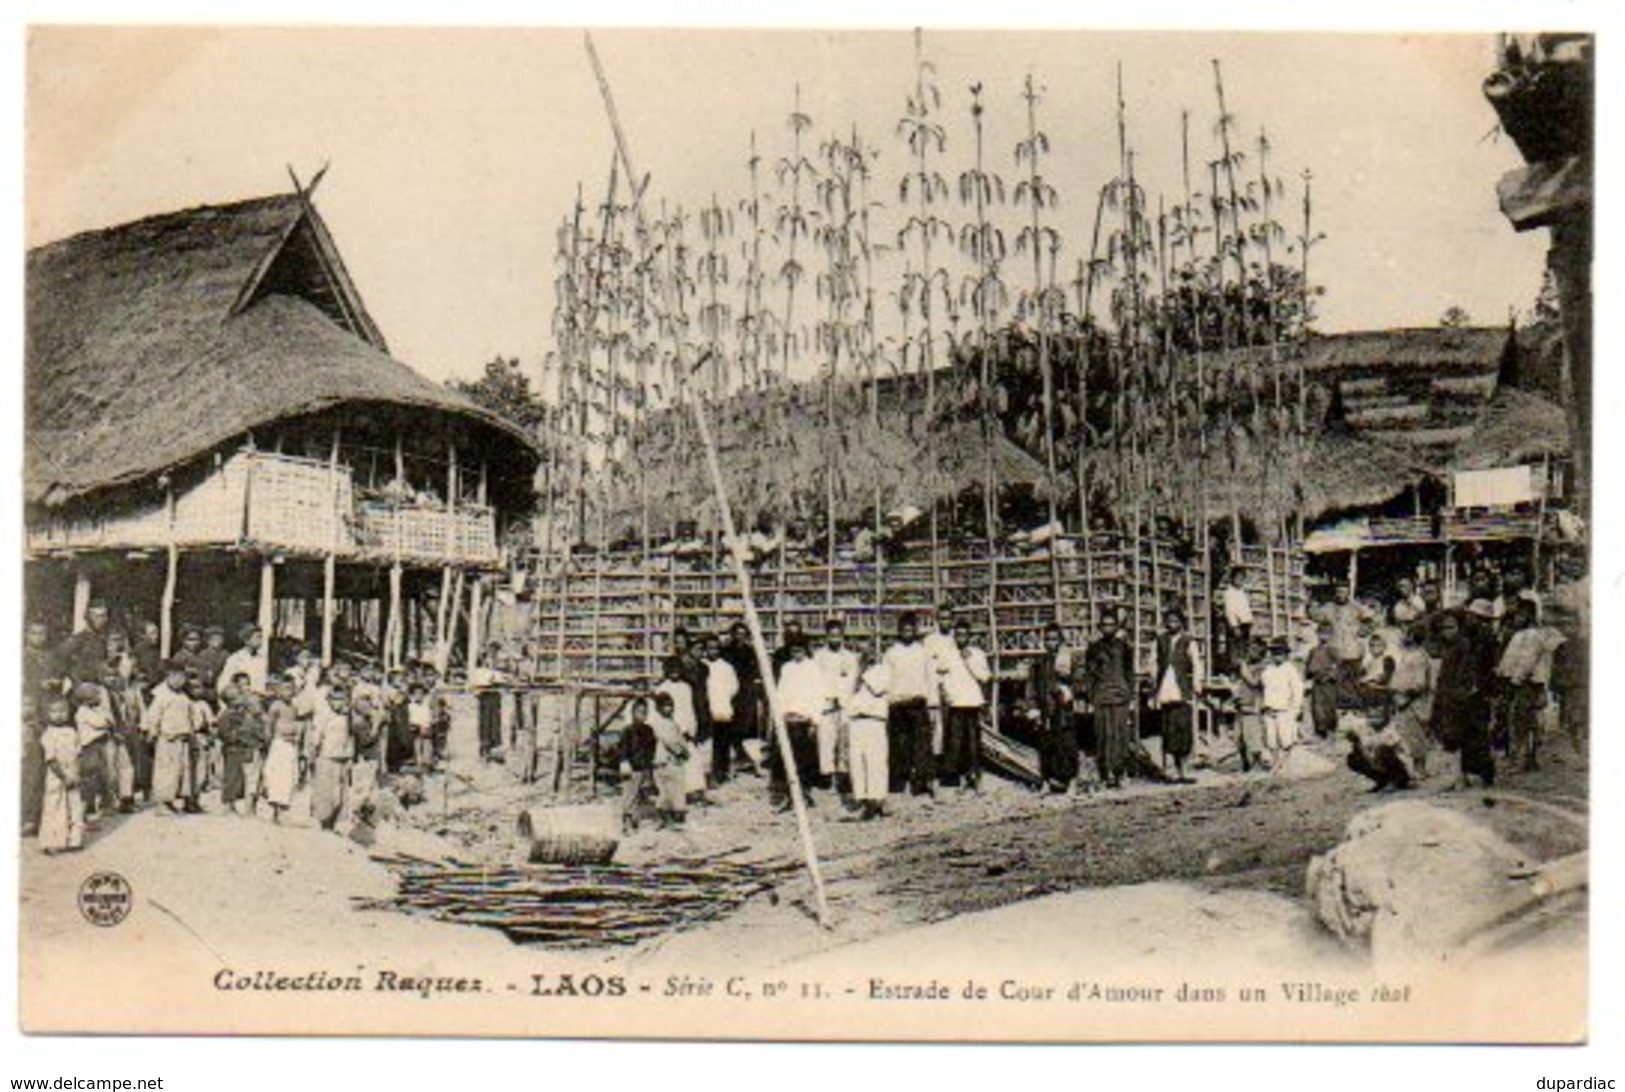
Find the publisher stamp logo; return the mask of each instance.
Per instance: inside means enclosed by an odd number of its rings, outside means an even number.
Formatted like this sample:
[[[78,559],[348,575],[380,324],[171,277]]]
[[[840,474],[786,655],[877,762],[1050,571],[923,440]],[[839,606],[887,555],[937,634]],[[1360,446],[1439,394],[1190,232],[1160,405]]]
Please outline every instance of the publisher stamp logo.
[[[115,872],[96,872],[87,877],[80,887],[78,898],[79,909],[86,920],[93,925],[100,927],[116,926],[126,919],[130,912],[133,900],[131,887],[122,875]]]

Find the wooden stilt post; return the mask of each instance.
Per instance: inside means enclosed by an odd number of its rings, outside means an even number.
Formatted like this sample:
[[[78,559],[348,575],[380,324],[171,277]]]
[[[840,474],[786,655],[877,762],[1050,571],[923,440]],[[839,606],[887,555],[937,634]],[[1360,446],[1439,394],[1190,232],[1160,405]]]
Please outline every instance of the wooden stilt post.
[[[89,573],[80,561],[76,561],[74,576],[74,588],[72,610],[72,632],[76,634],[84,631],[87,627],[87,615],[92,593],[92,585]]]
[[[453,599],[453,570],[449,565],[442,568],[440,593],[437,603],[434,636],[435,634],[434,662],[437,670],[443,676],[449,661],[449,627],[454,616],[455,607]]]
[[[474,575],[469,582],[469,610],[466,663],[467,669],[471,671],[479,664],[482,638],[481,628],[482,590],[482,578]]]
[[[271,645],[275,627],[275,575],[276,567],[274,559],[267,555],[262,558],[260,575],[257,622],[262,634],[261,657],[268,673],[271,664]]]
[[[1348,570],[1348,585],[1351,599],[1356,598],[1358,594],[1358,580],[1359,558],[1357,549],[1351,549]]]
[[[338,508],[338,463],[340,444],[340,428],[336,423],[333,430],[329,464],[330,488],[329,517],[331,524],[328,549],[324,562],[322,622],[322,664],[326,666],[333,663],[336,579],[336,555],[342,518]]]
[[[160,655],[166,660],[172,655],[174,646],[174,626],[173,609],[177,590],[179,553],[176,541],[176,502],[172,483],[165,479],[167,523],[166,572],[159,613],[160,637]]]
[[[160,608],[160,655],[167,660],[174,652],[174,604],[177,592],[179,553],[177,546],[172,539],[166,550],[166,572]]]
[[[383,655],[386,668],[393,669],[401,666],[404,658],[406,620],[403,613],[403,596],[402,592],[403,570],[401,562],[397,559],[389,571],[389,604]]]

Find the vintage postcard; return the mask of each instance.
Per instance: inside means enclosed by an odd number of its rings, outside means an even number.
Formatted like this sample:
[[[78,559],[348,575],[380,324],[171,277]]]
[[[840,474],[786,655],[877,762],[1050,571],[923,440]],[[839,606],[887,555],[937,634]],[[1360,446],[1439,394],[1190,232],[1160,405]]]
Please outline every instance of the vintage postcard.
[[[25,507],[19,946],[21,1023],[27,1032],[998,1041],[1584,1042],[1588,978],[1593,38],[1514,27],[1498,34],[33,26],[27,45]]]

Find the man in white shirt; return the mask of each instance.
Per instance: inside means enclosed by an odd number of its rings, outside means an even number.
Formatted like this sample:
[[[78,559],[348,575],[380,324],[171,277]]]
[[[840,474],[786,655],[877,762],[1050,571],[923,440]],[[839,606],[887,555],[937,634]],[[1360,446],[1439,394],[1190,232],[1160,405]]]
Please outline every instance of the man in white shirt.
[[[952,649],[938,660],[937,671],[946,707],[944,717],[944,741],[941,774],[942,784],[960,786],[972,791],[979,787],[981,713],[986,703],[985,688],[991,680],[990,666],[985,651],[973,644],[969,622],[960,618],[954,623],[951,633]]]
[[[701,643],[701,661],[706,669],[706,698],[710,714],[712,734],[712,752],[711,771],[713,780],[719,785],[728,780],[730,752],[736,746],[735,721],[735,704],[740,688],[739,678],[731,663],[721,655],[720,645],[716,638],[708,637]]]
[[[899,792],[905,784],[913,795],[930,795],[933,778],[931,738],[930,701],[939,688],[930,653],[920,639],[918,619],[912,612],[900,617],[898,639],[886,652],[883,660],[890,685],[888,696],[888,761],[890,790]]]
[[[1249,596],[1244,586],[1244,572],[1237,566],[1230,571],[1228,582],[1222,593],[1222,605],[1226,634],[1226,649],[1233,663],[1239,664],[1241,652],[1250,640],[1254,619]]]
[[[777,686],[779,704],[784,717],[797,779],[808,803],[812,803],[810,792],[817,780],[819,759],[816,726],[828,711],[832,699],[823,672],[812,659],[806,641],[799,639],[785,648],[789,657],[781,671]],[[789,807],[788,769],[776,741],[771,771],[770,796],[780,811]]]
[[[268,654],[265,648],[263,631],[256,625],[247,625],[241,632],[241,647],[228,656],[216,681],[216,692],[224,692],[237,674],[246,674],[249,679],[250,690],[263,697],[266,693]]]
[[[937,684],[926,698],[931,720],[931,751],[934,761],[939,760],[944,753],[945,723],[941,682],[943,674],[959,654],[950,632],[953,615],[952,607],[944,602],[933,612],[926,612],[921,621],[921,643],[931,657],[933,671],[937,678]]]
[[[845,736],[845,705],[857,686],[859,667],[859,654],[845,645],[844,623],[839,618],[830,618],[825,624],[825,642],[813,654],[813,660],[823,674],[830,703],[827,713],[816,722],[820,786],[828,788],[833,777],[847,771]]]

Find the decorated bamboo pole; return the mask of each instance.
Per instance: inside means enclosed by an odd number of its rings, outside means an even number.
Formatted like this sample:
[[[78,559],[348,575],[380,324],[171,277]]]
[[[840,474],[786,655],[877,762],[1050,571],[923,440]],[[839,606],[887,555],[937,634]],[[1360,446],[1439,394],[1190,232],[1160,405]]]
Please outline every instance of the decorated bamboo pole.
[[[976,271],[968,284],[968,294],[976,323],[976,341],[979,372],[979,413],[983,445],[984,534],[986,542],[986,618],[990,657],[996,674],[1003,668],[998,631],[998,559],[1000,550],[999,479],[996,455],[1004,430],[998,417],[995,390],[998,379],[991,334],[1003,302],[1004,288],[998,272],[1005,254],[1004,235],[990,221],[989,206],[1004,199],[1004,180],[986,169],[982,85],[971,86],[971,111],[974,134],[974,167],[960,177],[960,200],[969,199],[975,210],[974,221],[961,232],[961,246],[976,263]],[[993,686],[991,718],[995,726],[999,723],[998,686]]]
[[[1189,111],[1181,111],[1181,143],[1184,208],[1184,232],[1187,245],[1187,283],[1190,302],[1189,321],[1196,368],[1196,425],[1198,436],[1198,488],[1196,521],[1196,539],[1204,588],[1211,594],[1212,583],[1211,560],[1211,533],[1209,506],[1209,428],[1207,403],[1206,336],[1199,285],[1197,243],[1199,234],[1191,184],[1189,142]],[[1203,614],[1198,630],[1211,663],[1212,656],[1212,610],[1205,600]]]
[[[1027,309],[1030,316],[1036,316],[1037,355],[1042,387],[1042,423],[1047,489],[1047,514],[1052,534],[1058,523],[1058,491],[1054,428],[1054,381],[1052,372],[1050,334],[1051,285],[1044,284],[1044,239],[1057,234],[1054,228],[1043,226],[1042,210],[1053,207],[1058,197],[1056,190],[1046,182],[1040,172],[1041,158],[1049,152],[1049,137],[1037,127],[1037,106],[1040,96],[1030,72],[1025,79],[1023,95],[1027,117],[1026,138],[1016,145],[1016,162],[1027,166],[1027,176],[1015,187],[1015,204],[1027,203],[1028,223],[1017,237],[1017,250],[1025,247],[1031,251],[1033,282]],[[1049,552],[1052,616],[1059,622],[1061,597],[1058,543],[1052,536]]]
[[[917,359],[924,378],[924,416],[926,432],[930,569],[933,606],[942,601],[939,513],[939,463],[933,435],[936,429],[935,332],[932,294],[946,274],[933,264],[933,242],[938,233],[953,233],[934,211],[939,198],[947,196],[947,184],[932,162],[932,153],[942,154],[946,147],[946,130],[933,119],[941,101],[934,68],[924,57],[923,32],[917,27],[914,33],[914,86],[898,127],[914,163],[900,185],[900,200],[908,205],[912,197],[912,214],[899,233],[899,246],[906,246],[911,237],[915,242],[920,267],[911,279],[905,271],[904,294],[917,295],[921,324]]]

